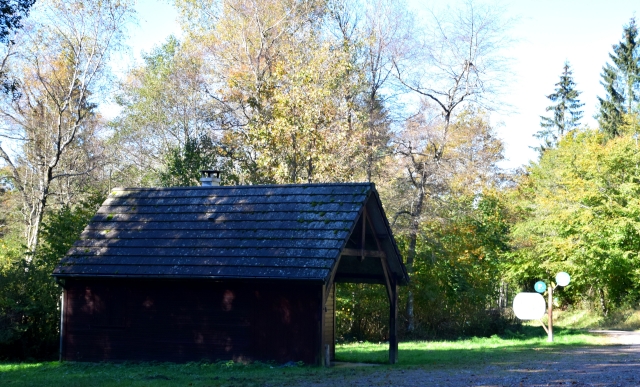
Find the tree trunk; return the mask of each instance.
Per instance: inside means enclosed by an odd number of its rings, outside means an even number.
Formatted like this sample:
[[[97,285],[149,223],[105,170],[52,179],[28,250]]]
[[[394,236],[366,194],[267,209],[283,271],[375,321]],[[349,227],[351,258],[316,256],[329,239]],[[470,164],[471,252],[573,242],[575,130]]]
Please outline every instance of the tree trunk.
[[[407,325],[406,327],[407,333],[412,333],[415,329],[414,306],[414,298],[413,291],[409,288],[407,299],[406,311],[407,317]],[[413,271],[413,265],[416,251],[417,234],[415,230],[410,234],[409,249],[407,256],[406,265],[407,272],[410,276]]]
[[[42,222],[45,209],[47,204],[48,196],[53,174],[52,167],[49,166],[40,182],[37,201],[31,209],[31,212],[27,228],[27,248],[29,253],[35,254],[39,241],[39,229]],[[58,154],[56,159],[60,159]]]
[[[605,315],[605,318],[608,314],[608,308],[606,304],[605,297],[605,295],[603,290],[601,287],[598,289],[599,295],[600,305],[602,309],[604,317]]]

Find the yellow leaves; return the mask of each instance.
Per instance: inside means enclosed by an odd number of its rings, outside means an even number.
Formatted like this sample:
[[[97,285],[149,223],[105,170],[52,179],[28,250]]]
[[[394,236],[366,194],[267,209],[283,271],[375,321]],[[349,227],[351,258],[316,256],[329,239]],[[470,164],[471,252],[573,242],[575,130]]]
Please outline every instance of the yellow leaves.
[[[345,88],[350,87],[350,80],[345,78],[345,57],[333,51],[328,43],[319,41],[317,37],[309,35],[295,37],[306,41],[282,41],[269,52],[269,71],[260,73],[260,79],[253,78],[257,64],[248,67],[243,64],[230,68],[225,76],[228,86],[227,97],[237,101],[252,101],[247,133],[249,141],[246,145],[257,150],[256,163],[270,181],[292,183],[322,180],[340,180],[352,173],[344,159],[353,155],[356,144],[362,143],[358,137],[360,127],[345,103]]]

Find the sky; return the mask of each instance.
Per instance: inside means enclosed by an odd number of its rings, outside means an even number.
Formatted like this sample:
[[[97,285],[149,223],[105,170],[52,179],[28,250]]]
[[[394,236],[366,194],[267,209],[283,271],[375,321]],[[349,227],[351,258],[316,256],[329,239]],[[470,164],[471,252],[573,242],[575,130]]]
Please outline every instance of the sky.
[[[600,84],[602,68],[609,59],[612,45],[621,41],[623,27],[640,9],[640,1],[612,0],[608,1],[592,0],[581,1],[563,0],[538,0],[534,1],[514,1],[506,3],[509,14],[520,19],[514,30],[514,36],[521,39],[511,53],[514,59],[515,82],[506,98],[514,107],[514,113],[493,118],[504,123],[499,129],[499,133],[506,144],[507,167],[516,167],[537,158],[537,153],[529,147],[539,144],[532,134],[540,130],[540,115],[546,115],[545,108],[552,103],[545,97],[554,92],[565,61],[569,61],[578,90],[582,92],[579,99],[584,103],[582,124],[596,128],[596,121],[593,117],[598,111],[598,96],[604,96],[604,89]]]
[[[491,119],[505,145],[505,161],[500,165],[505,168],[516,168],[537,159],[537,153],[532,148],[539,143],[533,136],[540,128],[540,115],[546,115],[545,108],[552,103],[545,96],[554,92],[565,61],[569,61],[578,90],[582,93],[580,99],[584,104],[583,125],[595,127],[596,121],[593,117],[598,111],[597,96],[604,96],[604,90],[600,83],[600,74],[609,57],[613,45],[621,41],[623,26],[640,11],[640,1],[636,0],[534,0],[501,1],[506,17],[517,19],[511,31],[517,41],[509,51],[512,62],[513,84],[499,99],[511,105],[508,111],[492,114]],[[138,23],[130,28],[129,44],[131,48],[129,56],[122,59],[119,67],[121,71],[141,60],[141,52],[148,52],[165,41],[170,34],[180,36],[180,28],[176,20],[176,10],[165,0],[137,0]],[[411,5],[418,10],[434,3],[426,0],[412,0]],[[449,2],[440,0],[438,5]]]

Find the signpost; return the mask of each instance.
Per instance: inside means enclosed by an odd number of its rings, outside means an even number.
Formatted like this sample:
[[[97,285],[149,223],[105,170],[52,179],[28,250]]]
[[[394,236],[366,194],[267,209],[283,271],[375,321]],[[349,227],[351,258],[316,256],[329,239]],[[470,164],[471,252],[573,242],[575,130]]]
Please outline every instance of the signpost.
[[[570,282],[570,277],[568,273],[564,272],[559,272],[556,276],[556,282],[558,286],[563,286],[561,287],[567,286]]]
[[[537,293],[523,292],[516,295],[513,302],[513,310],[517,317],[523,320],[535,320],[540,319],[543,327],[547,333],[549,342],[553,342],[553,290],[558,286],[567,286],[570,282],[570,277],[568,273],[564,272],[560,272],[555,276],[556,284],[552,282],[548,288],[544,281],[539,281],[535,283],[534,288]],[[544,313],[544,299],[542,296],[546,289],[548,293],[548,303],[547,307],[548,321],[548,329],[542,320]]]
[[[541,294],[544,293],[547,287],[545,282],[543,281],[537,281],[534,286],[534,289],[536,292]]]

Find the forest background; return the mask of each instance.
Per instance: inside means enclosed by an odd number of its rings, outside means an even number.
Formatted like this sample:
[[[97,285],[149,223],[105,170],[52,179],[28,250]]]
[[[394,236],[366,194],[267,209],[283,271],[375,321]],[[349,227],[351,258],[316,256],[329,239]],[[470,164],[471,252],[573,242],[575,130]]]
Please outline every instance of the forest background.
[[[637,307],[640,296],[640,180],[638,144],[640,97],[640,53],[636,21],[630,18],[603,68],[597,126],[581,126],[583,104],[567,62],[555,86],[549,84],[549,108],[541,119],[536,161],[514,172],[501,169],[505,149],[490,116],[504,107],[496,95],[508,87],[512,22],[498,5],[469,1],[429,12],[429,18],[417,20],[404,2],[385,0],[175,0],[183,33],[143,55],[143,61],[119,79],[110,72],[109,61],[123,49],[128,27],[136,15],[129,1],[19,0],[3,11],[0,26],[2,53],[0,109],[1,208],[0,213],[0,358],[51,357],[57,349],[60,289],[49,273],[78,236],[112,186],[198,186],[200,169],[220,169],[224,185],[370,181],[376,184],[411,277],[411,284],[401,289],[401,337],[406,340],[494,334],[514,323],[506,308],[514,292],[531,290],[538,279],[550,283],[558,270],[572,273],[572,284],[557,294],[557,306],[588,309],[604,315],[620,309]],[[338,336],[343,340],[386,340],[388,318],[384,288],[348,284],[338,287]],[[106,120],[99,109],[111,97],[119,106],[118,116]]]

